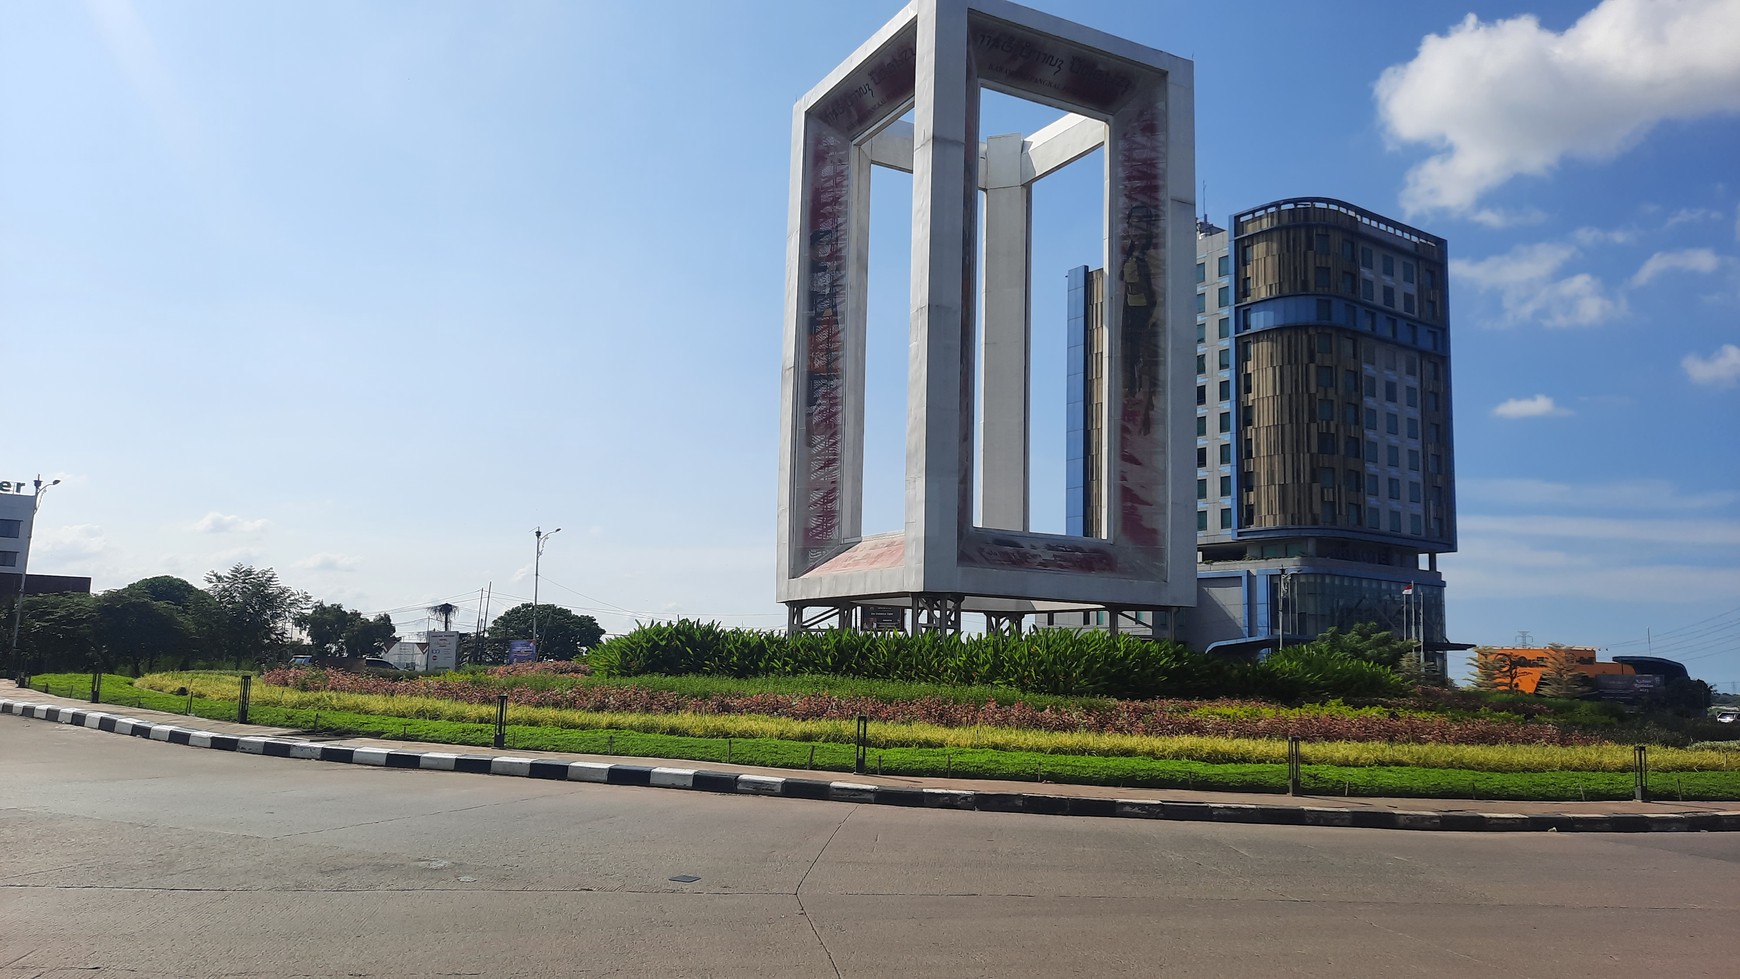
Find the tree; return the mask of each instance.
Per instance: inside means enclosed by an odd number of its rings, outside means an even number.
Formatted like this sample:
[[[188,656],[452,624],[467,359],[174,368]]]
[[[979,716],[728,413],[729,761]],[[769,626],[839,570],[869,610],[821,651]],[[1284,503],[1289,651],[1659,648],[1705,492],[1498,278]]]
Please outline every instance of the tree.
[[[543,658],[572,659],[596,645],[603,638],[603,629],[592,616],[577,614],[559,606],[541,605],[537,606],[537,624],[540,654]],[[507,640],[532,638],[532,604],[525,603],[509,609],[496,618],[490,626],[489,643],[492,654],[505,649]]]
[[[19,643],[22,660],[28,665],[27,673],[55,672],[87,669],[96,658],[93,628],[94,604],[91,595],[78,593],[27,595],[19,635]]]
[[[1587,696],[1592,692],[1592,684],[1587,675],[1577,668],[1576,655],[1570,648],[1558,643],[1550,643],[1542,663],[1542,672],[1536,691],[1537,695],[1559,698],[1575,699]]]
[[[398,640],[391,617],[384,612],[371,619],[365,618],[360,612],[351,612],[352,618],[344,634],[345,646],[349,656],[360,657],[379,655]]]
[[[221,610],[222,648],[227,659],[238,664],[254,661],[270,662],[281,658],[289,640],[289,628],[295,619],[310,603],[309,596],[281,583],[272,568],[260,569],[238,563],[227,572],[210,572],[206,575],[207,589]]]
[[[109,670],[116,662],[127,661],[135,677],[156,668],[158,661],[183,651],[194,638],[194,632],[181,610],[169,602],[155,601],[142,592],[127,588],[110,590],[96,597],[93,604],[93,647],[98,665]]]
[[[1414,644],[1371,622],[1356,624],[1345,632],[1333,627],[1323,632],[1310,644],[1330,652],[1334,652],[1394,669],[1399,666],[1404,655],[1414,648]]]
[[[297,616],[295,624],[307,634],[316,655],[323,657],[345,640],[345,632],[350,626],[354,617],[360,617],[359,613],[350,610],[339,604],[315,602],[311,607]]]
[[[1496,691],[1510,689],[1504,678],[1504,671],[1508,665],[1494,647],[1474,646],[1476,675],[1473,688],[1483,691]]]
[[[187,640],[177,648],[175,660],[178,669],[190,669],[197,663],[214,661],[221,656],[224,627],[222,611],[212,596],[184,579],[167,575],[141,579],[126,586],[124,590],[177,608],[190,632]]]
[[[426,607],[427,613],[442,620],[441,631],[451,631],[452,616],[458,611],[457,606],[444,602]]]

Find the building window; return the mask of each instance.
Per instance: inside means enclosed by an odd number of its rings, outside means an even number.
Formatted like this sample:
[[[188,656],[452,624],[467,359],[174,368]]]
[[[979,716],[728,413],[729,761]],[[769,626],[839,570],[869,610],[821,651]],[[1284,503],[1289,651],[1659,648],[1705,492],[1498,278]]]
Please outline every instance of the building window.
[[[1359,470],[1353,469],[1344,470],[1344,489],[1351,494],[1356,494],[1360,492],[1363,484],[1362,474]]]
[[[1442,428],[1440,424],[1434,422],[1429,425],[1428,430],[1428,441],[1435,444],[1442,441]]]
[[[1356,279],[1354,275],[1351,271],[1344,271],[1341,276],[1341,291],[1347,294],[1356,294],[1357,288]]]
[[[1404,292],[1402,295],[1404,313],[1411,315],[1415,314],[1415,296],[1411,293]]]
[[[1360,390],[1360,376],[1355,370],[1343,370],[1343,393],[1350,395],[1357,395]]]
[[[1219,527],[1223,530],[1230,530],[1232,527],[1232,511],[1230,507],[1228,508],[1220,508],[1219,513]]]
[[[1370,462],[1375,464],[1379,458],[1378,453],[1378,443],[1374,440],[1367,440],[1366,445],[1366,459]]]
[[[1375,376],[1368,375],[1364,378],[1363,387],[1364,397],[1375,398],[1377,394],[1376,381]]]
[[[1217,258],[1217,275],[1220,277],[1227,277],[1230,273],[1230,256],[1222,254]]]
[[[1206,478],[1199,478],[1196,483],[1197,489],[1197,499],[1200,501],[1207,499],[1207,488],[1208,484]]]
[[[1406,394],[1405,401],[1407,406],[1411,408],[1418,406],[1418,389],[1411,386],[1406,388]]]
[[[1196,354],[1195,368],[1198,375],[1205,373],[1206,369],[1206,354]]]
[[[1199,320],[1196,325],[1196,342],[1200,344],[1205,342],[1205,338],[1206,324]]]
[[[1401,516],[1400,512],[1396,510],[1391,510],[1389,514],[1388,528],[1390,532],[1397,533],[1401,533]]]
[[[1218,386],[1218,397],[1220,401],[1224,402],[1230,399],[1230,380],[1220,380]]]
[[[1435,453],[1428,456],[1429,466],[1429,471],[1433,474],[1440,474],[1442,466],[1441,456]]]
[[[1219,450],[1219,462],[1224,465],[1232,463],[1232,457],[1231,442],[1220,443]]]
[[[1327,232],[1319,231],[1314,233],[1313,242],[1313,251],[1320,253],[1327,254],[1330,250],[1330,237]]]
[[[1390,435],[1398,435],[1398,414],[1389,411],[1386,415],[1386,433]]]
[[[1231,353],[1229,348],[1224,347],[1219,349],[1217,356],[1217,368],[1221,370],[1226,370],[1230,369],[1231,363]]]
[[[1229,475],[1221,475],[1219,478],[1219,495],[1224,498],[1232,496],[1232,477]]]
[[[1196,464],[1199,469],[1206,468],[1208,463],[1207,458],[1207,447],[1198,447],[1197,450]]]
[[[1230,334],[1230,320],[1226,317],[1220,317],[1217,323],[1217,336],[1222,339],[1228,338]]]
[[[1416,449],[1410,449],[1408,452],[1408,469],[1413,472],[1420,472],[1420,452]]]
[[[21,534],[21,529],[22,525],[21,520],[13,519],[0,519],[0,538],[19,538]]]
[[[1360,406],[1351,402],[1345,402],[1343,405],[1343,424],[1351,428],[1357,428],[1360,423]]]
[[[1362,521],[1362,514],[1360,505],[1356,504],[1347,504],[1347,524],[1352,527],[1357,527],[1361,525]]]
[[[1385,381],[1385,401],[1392,404],[1397,401],[1398,393],[1398,387],[1396,381]]]
[[[1334,368],[1326,365],[1318,365],[1315,370],[1316,386],[1320,389],[1333,390],[1335,382]]]
[[[1417,418],[1409,417],[1406,421],[1407,437],[1411,439],[1419,439],[1419,422]]]
[[[1197,512],[1197,527],[1198,531],[1206,531],[1208,528],[1208,515],[1206,510],[1199,509]]]
[[[1200,437],[1207,435],[1207,419],[1205,415],[1196,415],[1196,435]]]
[[[1206,296],[1200,292],[1196,294],[1196,312],[1200,314],[1206,312]]]
[[[1410,534],[1417,536],[1422,535],[1422,517],[1418,514],[1410,514]]]
[[[1337,511],[1336,504],[1331,502],[1327,502],[1322,505],[1322,515],[1321,524],[1328,526],[1334,526],[1337,522]]]
[[[1382,292],[1383,297],[1382,301],[1384,306],[1388,308],[1395,308],[1395,291],[1393,286],[1385,285]]]
[[[1391,467],[1398,467],[1400,463],[1400,450],[1398,446],[1390,444],[1387,448],[1387,464]]]
[[[1382,274],[1387,277],[1393,277],[1395,266],[1394,256],[1386,254],[1382,257]]]
[[[1418,504],[1422,501],[1422,485],[1417,481],[1410,481],[1409,486],[1409,502]]]
[[[1366,477],[1366,495],[1376,497],[1379,493],[1379,477],[1374,473],[1368,473]]]
[[[1226,286],[1220,286],[1217,292],[1217,308],[1223,308],[1231,306],[1230,287]]]
[[[1218,419],[1218,431],[1221,433],[1228,433],[1231,429],[1231,413],[1228,411],[1220,411]]]
[[[18,559],[18,552],[14,551],[0,551],[0,567],[16,567]]]
[[[1318,482],[1321,487],[1327,489],[1333,489],[1335,486],[1335,469],[1328,467],[1320,467],[1318,470]]]
[[[1405,373],[1410,376],[1417,376],[1419,359],[1417,355],[1411,353],[1406,356],[1405,363]]]
[[[1206,268],[1204,263],[1200,262],[1196,264],[1196,282],[1201,283],[1205,282],[1206,276]]]
[[[1205,385],[1198,385],[1196,389],[1196,405],[1201,406],[1206,405],[1206,389]]]
[[[1317,453],[1327,455],[1333,455],[1336,451],[1336,437],[1334,431],[1324,431],[1317,434]]]
[[[1328,290],[1331,285],[1331,270],[1327,267],[1319,266],[1314,269],[1314,288],[1322,290]]]
[[[1353,242],[1348,239],[1343,239],[1341,245],[1341,253],[1342,257],[1345,261],[1352,262],[1355,257],[1355,247]]]
[[[1360,440],[1356,437],[1346,437],[1344,447],[1344,453],[1348,458],[1355,459],[1360,458]]]
[[[1415,282],[1415,265],[1411,262],[1404,261],[1402,265],[1402,280],[1406,283],[1411,283]]]
[[[1398,478],[1391,477],[1387,479],[1388,499],[1400,501],[1401,496],[1401,482]]]
[[[1378,416],[1376,408],[1365,408],[1365,428],[1374,431],[1377,429],[1377,420]]]
[[[1374,285],[1372,280],[1368,278],[1361,279],[1360,292],[1361,298],[1366,301],[1372,301],[1374,297]]]
[[[1381,511],[1375,507],[1368,507],[1367,512],[1367,526],[1373,530],[1380,530]]]
[[[1360,264],[1362,268],[1369,269],[1373,268],[1373,252],[1371,248],[1362,246],[1360,250]]]
[[[1440,404],[1438,393],[1429,391],[1426,398],[1427,409],[1433,411],[1439,410]]]

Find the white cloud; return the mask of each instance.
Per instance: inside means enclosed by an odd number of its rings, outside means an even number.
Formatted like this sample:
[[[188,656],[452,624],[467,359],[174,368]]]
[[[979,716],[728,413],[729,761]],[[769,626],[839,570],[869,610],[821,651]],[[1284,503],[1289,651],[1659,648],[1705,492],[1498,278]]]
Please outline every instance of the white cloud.
[[[1734,228],[1736,240],[1740,240],[1740,204],[1736,204],[1735,223],[1735,228]]]
[[[112,547],[98,524],[78,524],[38,530],[33,535],[32,546],[33,570],[36,570],[34,558],[38,556],[51,557],[60,561],[78,561],[95,557],[109,551]]]
[[[1690,379],[1695,383],[1724,387],[1734,386],[1740,379],[1740,346],[1725,344],[1707,359],[1689,354],[1682,361],[1682,366]]]
[[[1509,516],[1483,515],[1465,515],[1459,519],[1460,530],[1473,534],[1485,534],[1503,538],[1569,538],[1584,541],[1620,542],[1729,548],[1740,544],[1740,521],[1716,519],[1688,520],[1534,514]]]
[[[1647,259],[1630,281],[1634,287],[1646,284],[1664,271],[1679,270],[1707,273],[1715,271],[1720,265],[1720,260],[1712,250],[1707,248],[1693,248],[1674,251],[1657,252]]]
[[[269,524],[265,519],[248,520],[234,515],[225,515],[213,510],[192,525],[192,529],[199,532],[216,534],[229,533],[239,533],[248,534],[260,532]]]
[[[1549,395],[1538,394],[1528,398],[1513,398],[1493,407],[1492,414],[1498,418],[1518,418],[1571,415],[1571,411],[1557,405]]]
[[[332,553],[318,553],[295,563],[295,567],[302,570],[336,572],[353,572],[361,565],[361,558],[356,556]]]
[[[1546,220],[1547,216],[1545,212],[1537,208],[1530,207],[1518,210],[1508,210],[1493,208],[1484,208],[1471,212],[1468,216],[1470,220],[1487,227],[1500,229],[1518,226],[1538,224]]]
[[[1508,323],[1536,320],[1550,327],[1574,327],[1591,326],[1617,318],[1628,311],[1623,297],[1613,295],[1600,280],[1585,272],[1557,278],[1563,266],[1578,254],[1577,248],[1565,242],[1546,242],[1516,246],[1509,252],[1476,261],[1452,259],[1451,273],[1482,291],[1498,291]]]
[[[1670,228],[1679,224],[1706,221],[1720,220],[1723,216],[1721,212],[1707,208],[1685,208],[1675,212],[1667,218],[1664,224],[1664,228]]]
[[[1533,14],[1486,23],[1471,14],[1445,34],[1425,36],[1413,61],[1388,68],[1373,87],[1379,115],[1388,136],[1397,143],[1424,143],[1436,153],[1410,171],[1401,202],[1407,210],[1471,211],[1481,194],[1518,175],[1545,175],[1565,157],[1608,159],[1637,142],[1658,122],[1740,110],[1740,3],[1735,0],[1605,0],[1562,33],[1544,29]]]
[[[1556,508],[1614,509],[1626,512],[1706,510],[1726,507],[1740,501],[1740,491],[1716,491],[1682,494],[1674,484],[1665,480],[1633,480],[1600,484],[1574,484],[1530,478],[1491,478],[1458,480],[1458,496],[1461,501],[1483,501],[1532,506],[1546,505]]]

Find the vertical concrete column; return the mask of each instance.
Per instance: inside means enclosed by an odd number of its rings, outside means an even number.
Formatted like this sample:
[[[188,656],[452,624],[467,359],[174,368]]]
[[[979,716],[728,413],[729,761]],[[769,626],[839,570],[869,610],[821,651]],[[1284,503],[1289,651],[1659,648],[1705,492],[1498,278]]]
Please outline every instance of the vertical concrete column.
[[[955,590],[959,544],[972,504],[972,313],[978,181],[977,87],[969,43],[966,0],[921,0],[917,5],[918,31],[915,102],[911,327],[905,520],[907,585],[912,592]]]
[[[1031,269],[1031,185],[1023,181],[1024,138],[1019,134],[989,136],[985,142],[985,189],[982,395],[983,417],[980,465],[982,527],[1026,531],[1029,526],[1031,371],[1030,273]]]

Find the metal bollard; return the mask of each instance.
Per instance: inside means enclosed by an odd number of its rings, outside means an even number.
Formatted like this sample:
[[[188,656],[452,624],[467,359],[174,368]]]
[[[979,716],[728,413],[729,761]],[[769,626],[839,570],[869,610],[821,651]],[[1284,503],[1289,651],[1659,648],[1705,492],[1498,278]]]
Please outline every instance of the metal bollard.
[[[100,669],[93,672],[90,695],[90,702],[94,704],[100,703],[101,689],[101,680],[102,676]]]
[[[497,700],[497,709],[493,742],[493,747],[497,749],[505,748],[505,734],[506,730],[508,697],[506,694],[499,694]]]
[[[862,714],[857,716],[856,735],[856,744],[854,768],[854,774],[864,774],[866,770],[867,716]]]
[[[1288,795],[1297,796],[1301,794],[1301,777],[1300,738],[1296,736],[1290,736],[1288,739],[1287,754]]]
[[[248,723],[251,694],[251,682],[252,678],[250,674],[243,674],[241,678],[240,697],[238,704],[237,723],[244,724]]]
[[[1648,746],[1639,744],[1634,747],[1634,802],[1648,802]]]

